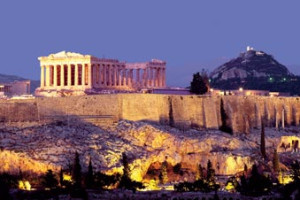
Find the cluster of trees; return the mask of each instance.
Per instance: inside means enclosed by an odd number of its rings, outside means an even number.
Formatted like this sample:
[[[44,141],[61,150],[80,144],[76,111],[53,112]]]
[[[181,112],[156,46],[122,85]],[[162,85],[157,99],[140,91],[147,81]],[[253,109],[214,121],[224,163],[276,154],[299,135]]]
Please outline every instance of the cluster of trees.
[[[244,195],[251,196],[260,196],[264,195],[269,194],[272,188],[273,181],[272,181],[271,177],[266,176],[260,173],[259,172],[255,163],[252,167],[250,175],[248,176],[246,171],[240,178],[239,176],[239,181],[234,177],[232,177],[228,180],[227,185],[230,184],[234,187],[234,189]]]
[[[79,155],[76,151],[73,165],[70,165],[68,172],[71,176],[71,180],[64,180],[64,171],[65,170],[61,169],[58,175],[54,174],[52,170],[48,170],[45,174],[39,177],[38,187],[45,190],[42,191],[43,198],[54,196],[59,194],[64,193],[70,194],[71,197],[76,198],[80,198],[87,199],[87,194],[85,189],[99,189],[101,190],[109,188],[109,187],[123,189],[127,189],[135,191],[136,189],[144,187],[142,183],[131,180],[130,175],[130,171],[127,157],[125,153],[122,154],[123,174],[106,175],[100,171],[94,173],[92,162],[92,160],[90,159],[87,173],[83,173],[81,168]],[[10,188],[18,188],[18,181],[23,179],[21,174],[16,176],[5,173],[1,173],[0,176],[0,197],[6,199],[11,199],[9,192]],[[46,196],[48,192],[48,196]]]
[[[216,183],[215,172],[215,171],[212,166],[212,164],[210,160],[208,160],[206,169],[199,164],[198,167],[195,180],[194,182],[190,182],[184,181],[186,182],[179,183],[174,186],[174,189],[179,192],[197,191],[206,192],[216,191],[218,190],[220,186]]]
[[[200,74],[200,72],[193,74],[193,78],[191,83],[190,84],[190,92],[194,94],[204,94],[208,92],[210,87],[208,73],[206,70],[202,70]]]

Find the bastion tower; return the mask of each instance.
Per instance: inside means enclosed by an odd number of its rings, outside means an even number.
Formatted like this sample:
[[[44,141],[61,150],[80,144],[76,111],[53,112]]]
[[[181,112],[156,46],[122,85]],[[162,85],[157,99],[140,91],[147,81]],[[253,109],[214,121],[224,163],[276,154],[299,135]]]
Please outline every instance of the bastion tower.
[[[161,88],[166,88],[166,62],[157,59],[153,59],[148,62],[129,63],[120,61],[116,59],[99,58],[89,55],[83,55],[78,53],[62,51],[48,56],[39,57],[41,72],[41,81],[40,86],[36,91],[36,96],[60,96],[81,95],[93,93],[100,93],[104,90],[131,91],[138,91],[142,89]]]

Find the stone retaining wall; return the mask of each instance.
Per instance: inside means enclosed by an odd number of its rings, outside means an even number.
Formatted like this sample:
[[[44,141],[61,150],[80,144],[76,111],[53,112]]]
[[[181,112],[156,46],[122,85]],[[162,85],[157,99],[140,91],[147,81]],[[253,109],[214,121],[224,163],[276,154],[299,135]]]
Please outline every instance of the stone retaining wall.
[[[98,95],[46,98],[37,98],[33,100],[0,100],[0,121],[34,121],[48,119],[54,116],[64,116],[70,118],[78,118],[78,116],[97,116],[98,120],[102,116],[111,116],[111,121],[117,121],[121,119],[136,121],[141,120],[173,125],[184,129],[192,127],[201,127],[205,128],[216,129],[221,126],[221,121],[220,106],[222,97],[224,104],[224,108],[228,117],[227,125],[231,127],[235,133],[250,133],[251,128],[260,128],[262,115],[266,118],[266,126],[272,127],[281,126],[283,117],[285,126],[294,125],[299,126],[300,120],[300,99],[297,97],[275,98],[267,97],[248,97],[228,96],[220,97],[168,95],[150,94],[112,94],[110,95]]]

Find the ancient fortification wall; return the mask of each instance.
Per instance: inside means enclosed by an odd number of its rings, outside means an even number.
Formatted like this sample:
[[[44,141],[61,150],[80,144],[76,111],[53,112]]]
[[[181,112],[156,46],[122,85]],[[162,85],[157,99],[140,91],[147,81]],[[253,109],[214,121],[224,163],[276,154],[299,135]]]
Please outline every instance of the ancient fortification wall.
[[[66,118],[70,119],[83,117],[108,118],[115,122],[121,119],[136,121],[143,120],[173,125],[181,128],[198,127],[210,128],[215,129],[221,125],[221,116],[220,112],[221,98],[223,98],[224,108],[228,117],[227,124],[232,127],[235,133],[249,133],[252,128],[260,128],[262,115],[266,118],[266,125],[271,127],[280,126],[284,117],[285,126],[294,125],[299,125],[300,119],[300,98],[294,97],[279,98],[263,97],[245,97],[231,96],[217,97],[191,96],[168,95],[144,94],[117,94],[113,95],[102,95],[63,97],[51,98],[37,98],[33,100],[0,100],[0,121],[33,121],[49,119],[57,119]]]

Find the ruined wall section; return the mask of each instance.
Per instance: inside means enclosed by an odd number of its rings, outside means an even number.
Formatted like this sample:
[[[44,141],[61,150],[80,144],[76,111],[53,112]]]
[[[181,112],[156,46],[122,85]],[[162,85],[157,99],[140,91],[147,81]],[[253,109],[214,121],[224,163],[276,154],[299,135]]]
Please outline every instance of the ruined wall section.
[[[119,97],[119,118],[134,121],[148,121],[165,123],[169,123],[169,105],[168,96],[164,95],[148,94],[120,94]]]
[[[230,125],[235,133],[250,133],[252,128],[261,128],[261,119],[264,118],[265,120],[265,126],[270,127],[276,127],[278,128],[283,126],[299,125],[300,113],[300,99],[295,97],[282,97],[278,98],[266,97],[249,97],[227,96],[222,97],[224,104],[224,108],[230,120]]]
[[[46,119],[56,118],[57,119],[61,118],[65,119],[66,118],[70,119],[83,118],[85,119],[89,117],[92,118],[110,118],[114,121],[117,121],[119,118],[118,114],[119,112],[118,95],[91,95],[89,96],[75,96],[67,97],[45,98],[38,98],[36,99],[38,110],[39,117],[41,120]]]
[[[100,95],[80,96],[49,98],[38,98],[31,100],[0,100],[0,121],[4,122],[15,121],[32,121],[63,118],[61,120],[85,117],[108,118],[112,121],[117,121],[121,119],[136,121],[150,121],[163,124],[167,124],[185,129],[195,127],[217,129],[221,126],[220,104],[222,98],[224,103],[224,108],[229,119],[228,124],[236,134],[246,133],[247,134],[251,133],[251,129],[256,128],[260,129],[261,125],[261,118],[266,118],[266,126],[271,127],[282,127],[282,121],[284,118],[284,126],[300,125],[300,98],[296,97],[277,98],[267,97],[246,97],[232,96],[214,97],[190,95],[189,96],[171,95],[147,94],[111,94],[107,95]]]

